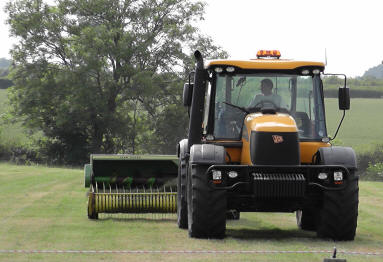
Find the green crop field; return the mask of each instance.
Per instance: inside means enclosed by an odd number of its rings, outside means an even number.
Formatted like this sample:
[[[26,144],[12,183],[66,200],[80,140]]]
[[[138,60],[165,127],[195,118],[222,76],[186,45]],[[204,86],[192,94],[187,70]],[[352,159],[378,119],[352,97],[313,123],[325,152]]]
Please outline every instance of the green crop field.
[[[293,251],[302,250],[330,250],[335,246],[341,251],[383,252],[383,228],[380,223],[383,219],[383,183],[373,182],[360,182],[360,204],[357,234],[355,241],[334,243],[333,241],[317,239],[314,233],[297,230],[294,214],[264,213],[242,213],[240,221],[228,221],[226,240],[207,240],[189,239],[187,231],[177,229],[175,215],[161,221],[158,214],[156,220],[149,216],[139,218],[132,216],[105,217],[97,221],[88,220],[86,213],[86,190],[83,186],[83,171],[76,169],[64,169],[33,166],[29,167],[0,163],[0,250],[169,250],[289,250]],[[313,261],[323,261],[329,254],[169,254],[8,254],[0,253],[0,261],[162,261]],[[347,255],[338,255],[351,261],[382,261],[382,257]]]

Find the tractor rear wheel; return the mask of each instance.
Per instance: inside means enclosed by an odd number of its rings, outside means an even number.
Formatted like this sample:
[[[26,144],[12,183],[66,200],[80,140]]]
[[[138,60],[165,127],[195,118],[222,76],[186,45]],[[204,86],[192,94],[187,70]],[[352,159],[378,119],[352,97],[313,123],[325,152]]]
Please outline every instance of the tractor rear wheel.
[[[325,191],[323,194],[323,206],[320,212],[320,221],[318,225],[317,234],[319,237],[326,238],[331,238],[334,240],[354,240],[357,225],[358,209],[358,196],[359,192],[358,181],[358,176],[355,175],[354,171],[350,171],[350,176],[347,182],[346,188],[340,191]]]
[[[177,180],[177,223],[179,228],[186,229],[188,228],[187,201],[187,187],[186,189],[187,183],[187,163],[185,159],[182,159],[182,156],[180,156],[179,166]]]
[[[208,186],[208,177],[204,174],[208,167],[200,165],[194,164],[189,166],[187,190],[188,206],[188,229],[190,237],[199,238],[224,238],[226,227],[226,211],[227,205],[226,192],[223,190],[214,190]]]

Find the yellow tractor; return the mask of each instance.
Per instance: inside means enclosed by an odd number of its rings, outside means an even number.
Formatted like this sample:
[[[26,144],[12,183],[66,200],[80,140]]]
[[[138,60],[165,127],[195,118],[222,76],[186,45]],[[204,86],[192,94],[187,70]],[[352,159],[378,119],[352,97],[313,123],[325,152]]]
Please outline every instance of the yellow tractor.
[[[319,237],[341,240],[354,240],[357,225],[358,207],[358,177],[355,173],[357,167],[355,152],[349,147],[332,146],[326,127],[323,87],[324,64],[320,62],[296,61],[282,59],[278,50],[260,50],[254,60],[215,60],[205,63],[200,52],[195,51],[196,69],[189,75],[189,82],[184,85],[183,102],[190,114],[188,137],[179,142],[176,156],[131,156],[113,156],[108,161],[107,156],[94,156],[91,164],[86,166],[86,180],[91,188],[88,210],[89,217],[94,218],[101,212],[177,212],[178,227],[188,229],[189,237],[204,238],[224,238],[227,219],[239,219],[241,212],[296,212],[297,224],[301,229],[316,231]],[[339,109],[343,111],[343,119],[350,106],[349,90],[346,86],[346,75],[343,86],[339,88]],[[123,184],[138,185],[141,189],[133,192],[125,190]],[[100,198],[105,198],[104,209],[94,210]],[[155,184],[163,189],[154,192],[148,188]],[[109,190],[101,192],[97,187],[105,188],[105,182]],[[176,179],[176,189],[169,184]]]

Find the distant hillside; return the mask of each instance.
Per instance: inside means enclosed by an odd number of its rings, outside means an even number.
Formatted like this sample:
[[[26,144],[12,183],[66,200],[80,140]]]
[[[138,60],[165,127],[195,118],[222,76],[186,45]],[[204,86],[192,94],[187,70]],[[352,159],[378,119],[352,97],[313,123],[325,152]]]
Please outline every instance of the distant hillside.
[[[13,82],[9,79],[8,78],[9,71],[11,64],[11,60],[9,60],[5,58],[0,58],[0,89],[6,89],[13,85]]]
[[[11,60],[9,60],[5,58],[0,58],[0,69],[5,69],[9,68],[9,67],[11,64]]]
[[[380,65],[373,67],[369,69],[364,73],[363,77],[374,77],[379,79],[383,79],[383,64],[380,64]]]

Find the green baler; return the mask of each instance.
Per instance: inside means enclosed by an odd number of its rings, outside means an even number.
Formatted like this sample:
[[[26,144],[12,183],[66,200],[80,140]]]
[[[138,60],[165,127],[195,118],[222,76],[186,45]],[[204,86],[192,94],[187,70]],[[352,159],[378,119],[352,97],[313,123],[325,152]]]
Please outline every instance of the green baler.
[[[176,213],[177,209],[177,184],[178,158],[174,155],[140,155],[118,154],[111,155],[93,154],[90,158],[90,164],[86,164],[84,168],[85,178],[85,186],[90,188],[88,196],[88,217],[91,219],[97,219],[99,213]]]

